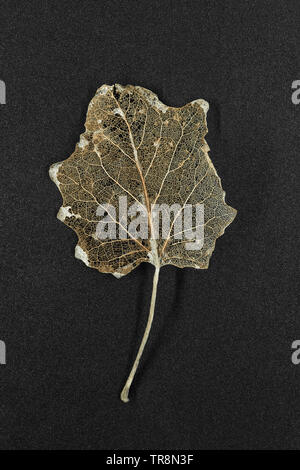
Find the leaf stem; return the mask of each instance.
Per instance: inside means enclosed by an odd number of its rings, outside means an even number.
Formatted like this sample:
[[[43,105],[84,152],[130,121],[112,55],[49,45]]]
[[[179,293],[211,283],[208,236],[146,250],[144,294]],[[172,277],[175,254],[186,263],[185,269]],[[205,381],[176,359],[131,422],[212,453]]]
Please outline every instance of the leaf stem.
[[[146,327],[143,338],[141,343],[134,363],[130,373],[123,389],[120,396],[121,400],[125,403],[129,401],[128,394],[137,369],[146,344],[148,339],[153,319],[154,315],[155,306],[158,280],[159,276],[160,266],[156,266],[153,278],[153,285],[152,292],[151,301],[148,319]]]

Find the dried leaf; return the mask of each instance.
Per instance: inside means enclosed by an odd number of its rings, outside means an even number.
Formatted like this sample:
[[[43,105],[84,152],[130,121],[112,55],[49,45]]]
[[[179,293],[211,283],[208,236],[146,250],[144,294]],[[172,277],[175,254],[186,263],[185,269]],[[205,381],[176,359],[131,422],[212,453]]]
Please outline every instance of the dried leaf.
[[[128,391],[149,333],[153,316],[159,270],[161,266],[170,264],[180,267],[207,268],[216,240],[235,217],[237,211],[225,203],[221,182],[208,155],[209,148],[204,138],[207,132],[206,117],[208,106],[206,101],[198,99],[180,108],[169,107],[160,102],[154,93],[141,87],[117,85],[111,86],[103,85],[89,104],[84,133],[82,134],[73,154],[67,159],[51,166],[50,175],[62,194],[63,204],[58,213],[58,218],[75,231],[79,237],[74,256],[83,260],[87,265],[100,271],[120,277],[128,273],[142,262],[152,263],[155,267],[152,299],[148,323],[131,378],[127,382],[127,388],[121,399],[128,401]],[[121,198],[125,196],[128,208],[134,205],[145,208],[143,223],[147,226],[149,235],[144,239],[134,235],[127,221],[106,207],[118,208]],[[177,227],[188,206],[199,207],[201,203],[204,207],[203,221],[204,237],[199,249],[187,249],[187,241],[193,242],[198,219],[192,214],[189,235],[181,239]],[[99,239],[97,228],[99,223],[99,208],[102,215],[106,214],[117,232],[113,239]],[[157,205],[161,208],[161,217],[170,216],[166,231],[162,228],[158,236],[154,236],[158,221],[155,212]]]

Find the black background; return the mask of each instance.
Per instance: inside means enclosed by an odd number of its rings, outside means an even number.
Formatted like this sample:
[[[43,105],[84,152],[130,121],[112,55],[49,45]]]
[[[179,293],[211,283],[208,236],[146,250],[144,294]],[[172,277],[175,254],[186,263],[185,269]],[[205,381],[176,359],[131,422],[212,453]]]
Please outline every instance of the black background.
[[[300,324],[297,298],[298,230],[299,125],[300,107],[291,103],[292,82],[300,78],[300,5],[298,1],[54,1],[1,1],[1,78],[7,86],[7,104],[0,107],[1,121],[1,313],[0,338],[7,343],[7,365],[0,366],[0,449],[249,449],[300,448],[300,368],[291,363],[291,342],[300,338]],[[118,398],[135,356],[148,314],[153,267],[145,263],[121,280],[90,269],[73,257],[76,235],[55,218],[62,198],[48,176],[49,165],[69,157],[83,129],[87,106],[99,85],[116,83],[137,84],[153,90],[167,105],[180,106],[199,97],[210,102],[207,140],[211,149],[210,154],[227,194],[227,202],[238,210],[238,216],[217,243],[208,271],[165,267],[161,272],[155,321],[128,405]]]

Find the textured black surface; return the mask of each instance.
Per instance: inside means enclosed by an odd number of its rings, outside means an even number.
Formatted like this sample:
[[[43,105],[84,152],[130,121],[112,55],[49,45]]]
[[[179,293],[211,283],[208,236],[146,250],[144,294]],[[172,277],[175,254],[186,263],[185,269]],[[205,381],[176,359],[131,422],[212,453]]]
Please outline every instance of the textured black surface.
[[[0,366],[0,449],[231,449],[300,448],[300,368],[291,363],[291,341],[300,338],[300,323],[297,302],[297,279],[299,219],[299,149],[300,107],[291,102],[291,83],[300,78],[300,4],[296,1],[67,1],[1,1],[1,59],[0,78],[7,83],[7,105],[0,105],[1,125],[1,314],[0,337],[7,345],[7,366]],[[73,258],[76,235],[55,218],[61,201],[57,188],[48,178],[48,166],[67,157],[73,150],[83,126],[88,103],[101,83],[138,84],[154,91],[164,103],[177,107],[197,98],[205,98],[211,105],[208,117],[210,155],[222,180],[229,204],[238,209],[238,217],[218,241],[208,271],[165,267],[161,273],[155,322],[133,389],[130,404],[122,404],[118,397],[140,341],[148,312],[153,266],[143,265],[121,280],[96,272]]]

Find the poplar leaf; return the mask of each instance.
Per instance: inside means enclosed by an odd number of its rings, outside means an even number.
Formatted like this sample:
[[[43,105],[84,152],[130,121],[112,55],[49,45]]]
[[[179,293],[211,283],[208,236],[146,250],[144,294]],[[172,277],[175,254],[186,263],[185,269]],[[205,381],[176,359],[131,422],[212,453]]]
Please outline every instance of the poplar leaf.
[[[152,297],[148,322],[143,340],[135,363],[121,396],[123,401],[128,401],[128,392],[136,369],[148,337],[153,317],[159,271],[162,266],[170,264],[180,268],[187,267],[206,269],[218,238],[235,217],[237,211],[226,204],[221,182],[208,155],[209,148],[205,140],[207,129],[206,116],[209,106],[205,100],[198,99],[178,108],[166,106],[150,90],[137,86],[122,86],[117,84],[112,86],[104,85],[98,89],[88,108],[84,132],[71,157],[50,167],[50,176],[61,192],[63,202],[57,217],[76,232],[78,240],[74,255],[87,265],[104,273],[113,273],[117,278],[127,274],[143,262],[149,262],[155,266]],[[201,223],[191,210],[203,207]],[[147,237],[139,237],[142,228],[147,231]],[[188,227],[183,226],[189,212],[190,217]],[[99,238],[99,224],[107,229],[102,231]],[[201,240],[195,236],[200,231],[202,235]]]

